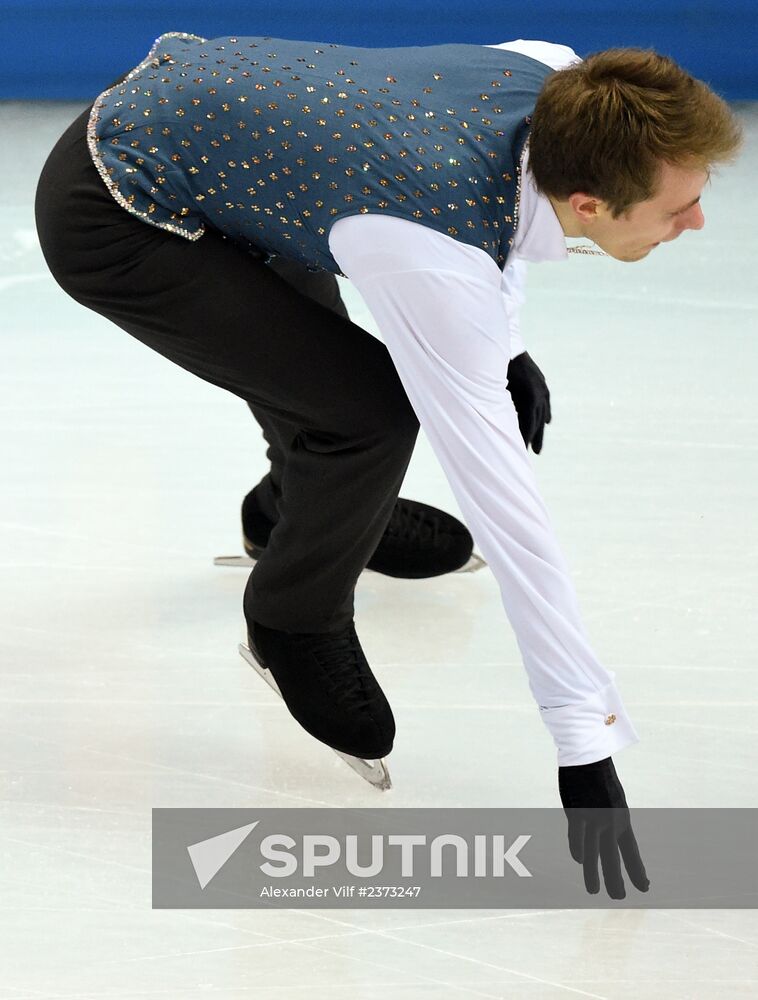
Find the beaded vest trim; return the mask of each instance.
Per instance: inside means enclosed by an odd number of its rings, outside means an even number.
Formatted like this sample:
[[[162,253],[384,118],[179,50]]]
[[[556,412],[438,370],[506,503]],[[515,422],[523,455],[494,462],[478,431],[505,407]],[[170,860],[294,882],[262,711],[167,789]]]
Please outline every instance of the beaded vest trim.
[[[93,104],[87,126],[87,142],[92,160],[107,188],[118,204],[137,217],[150,221],[150,213],[137,210],[131,202],[135,196],[125,197],[111,177],[112,168],[105,167],[99,145],[100,140],[96,132],[96,125],[101,119],[98,113],[105,105],[105,101],[117,87],[122,87],[149,66],[159,67],[160,63],[154,54],[166,38],[174,38],[204,42],[208,40],[194,34],[179,32],[170,32],[160,36],[156,39],[147,55],[122,81],[98,95]],[[161,222],[160,227],[191,240],[198,240],[205,233],[205,225],[201,223],[195,231],[191,232],[166,222]]]

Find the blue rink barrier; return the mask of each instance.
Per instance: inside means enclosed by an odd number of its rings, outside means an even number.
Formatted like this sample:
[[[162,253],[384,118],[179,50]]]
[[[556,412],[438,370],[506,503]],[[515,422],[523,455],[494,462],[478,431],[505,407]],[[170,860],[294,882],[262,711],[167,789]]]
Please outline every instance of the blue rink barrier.
[[[753,0],[687,3],[682,0],[657,0],[639,3],[577,0],[571,3],[550,3],[539,0],[519,3],[421,2],[376,2],[336,0],[326,3],[227,2],[217,6],[207,0],[187,0],[181,3],[135,0],[126,4],[63,0],[0,1],[5,41],[0,71],[0,99],[88,100],[95,97],[111,80],[142,60],[156,36],[169,31],[184,31],[210,38],[225,35],[259,35],[375,47],[450,43],[492,44],[516,38],[532,38],[568,44],[581,55],[612,46],[650,47],[673,58],[727,99],[758,99],[755,40],[758,35],[758,4]]]

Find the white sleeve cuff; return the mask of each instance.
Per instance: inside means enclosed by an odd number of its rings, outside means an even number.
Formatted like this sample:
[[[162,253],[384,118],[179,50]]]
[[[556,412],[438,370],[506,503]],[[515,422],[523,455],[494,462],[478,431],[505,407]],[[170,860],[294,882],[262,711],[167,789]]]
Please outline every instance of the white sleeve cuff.
[[[553,737],[558,753],[558,766],[570,766],[591,763],[611,756],[618,751],[639,742],[640,738],[627,714],[615,684],[613,681],[582,703],[554,708],[540,708],[541,718]]]
[[[511,329],[509,345],[510,360],[525,352],[526,348],[520,334],[517,330]]]

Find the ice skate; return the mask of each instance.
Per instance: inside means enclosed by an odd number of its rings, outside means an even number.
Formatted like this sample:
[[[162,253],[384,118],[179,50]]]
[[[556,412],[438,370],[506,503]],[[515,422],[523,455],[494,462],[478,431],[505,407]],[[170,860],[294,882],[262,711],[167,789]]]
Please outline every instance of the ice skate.
[[[455,572],[473,572],[486,566],[486,562],[473,551],[473,540],[467,528],[458,519],[434,507],[410,500],[399,498],[383,535],[373,555],[366,565],[366,570],[397,578],[416,579],[428,578]],[[242,506],[242,525],[244,556],[221,556],[214,559],[215,565],[252,567],[264,550],[275,523],[263,515],[256,503],[253,490],[246,496]]]
[[[291,633],[270,629],[254,622],[248,633],[248,644],[240,643],[239,653],[282,699],[293,716],[307,732],[330,747],[361,777],[380,791],[391,788],[389,772],[383,759],[391,750],[395,732],[395,724],[391,709],[369,666],[352,623],[330,633]]]

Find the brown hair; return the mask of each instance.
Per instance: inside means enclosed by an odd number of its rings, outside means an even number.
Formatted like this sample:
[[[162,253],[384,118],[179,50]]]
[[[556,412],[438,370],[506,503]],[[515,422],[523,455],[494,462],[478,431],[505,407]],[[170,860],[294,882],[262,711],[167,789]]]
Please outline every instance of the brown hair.
[[[733,161],[742,141],[741,126],[727,104],[704,83],[694,78],[672,60],[653,51],[634,48],[615,48],[592,54],[586,60],[548,75],[534,108],[530,144],[529,165],[538,189],[562,200],[579,191],[606,201],[615,219],[638,201],[646,200],[656,193],[661,160],[676,165],[707,169],[712,163]]]

